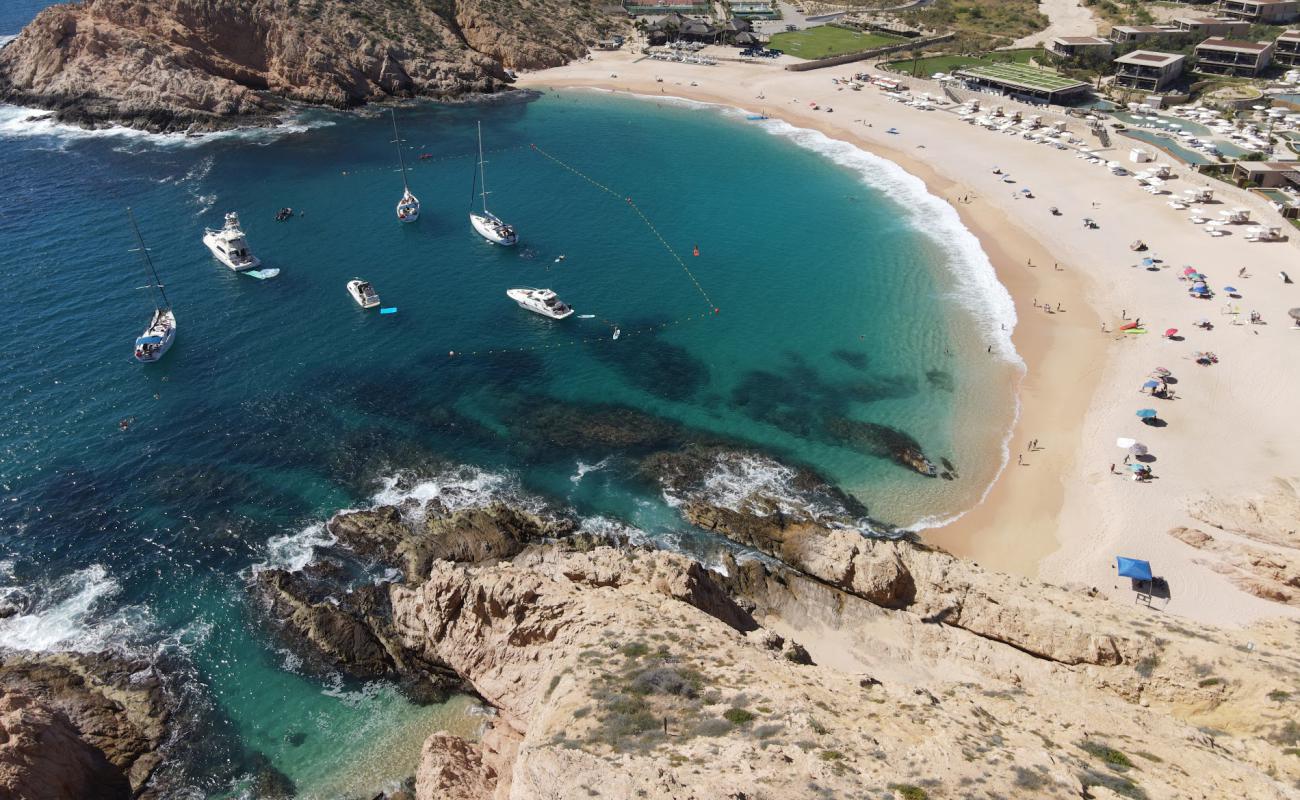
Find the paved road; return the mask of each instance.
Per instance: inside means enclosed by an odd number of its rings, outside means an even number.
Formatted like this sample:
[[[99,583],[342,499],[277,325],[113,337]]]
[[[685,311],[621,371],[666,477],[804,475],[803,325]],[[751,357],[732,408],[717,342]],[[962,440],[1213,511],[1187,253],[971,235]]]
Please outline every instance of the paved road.
[[[1032,47],[1046,43],[1052,38],[1058,36],[1097,36],[1099,28],[1099,21],[1087,7],[1083,6],[1081,0],[1040,0],[1039,10],[1049,18],[1050,24],[1045,30],[1032,34],[1014,42],[1005,49]]]

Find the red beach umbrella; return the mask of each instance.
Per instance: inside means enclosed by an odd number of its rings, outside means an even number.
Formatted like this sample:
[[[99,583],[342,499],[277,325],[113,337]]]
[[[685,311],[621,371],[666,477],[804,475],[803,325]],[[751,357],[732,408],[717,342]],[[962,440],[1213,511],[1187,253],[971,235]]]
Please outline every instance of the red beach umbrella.
[[[1164,336],[1167,337],[1172,337],[1178,333],[1178,329],[1174,328],[1170,328],[1165,331]]]

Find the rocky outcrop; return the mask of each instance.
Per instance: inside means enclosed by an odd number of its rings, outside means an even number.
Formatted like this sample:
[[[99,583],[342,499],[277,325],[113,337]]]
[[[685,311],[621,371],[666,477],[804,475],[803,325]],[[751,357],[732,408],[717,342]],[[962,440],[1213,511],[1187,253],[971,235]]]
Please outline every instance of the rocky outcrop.
[[[1227,499],[1205,496],[1191,503],[1188,513],[1207,529],[1179,527],[1170,530],[1168,534],[1199,550],[1204,555],[1197,561],[1226,576],[1238,587],[1261,598],[1289,605],[1300,605],[1300,485],[1300,481],[1277,478],[1264,491]]]
[[[43,11],[12,43],[0,50],[0,101],[54,110],[58,119],[90,127],[116,123],[152,131],[197,131],[274,123],[290,101],[345,108],[389,97],[450,97],[501,90],[510,84],[506,69],[554,66],[586,52],[586,44],[619,22],[594,1],[518,0],[508,3],[471,0],[236,0],[218,4],[199,0],[88,0],[84,3],[53,6]]]
[[[0,796],[23,798],[124,798],[146,794],[150,778],[161,762],[175,700],[152,664],[112,654],[20,654],[8,654],[0,666],[0,725],[5,735],[0,744]]]
[[[423,746],[420,763],[416,776],[416,800],[475,800],[491,797],[497,785],[497,778],[494,768],[484,764],[481,749],[461,738],[444,733],[436,733],[426,740]]]
[[[340,542],[363,556],[398,567],[409,582],[422,580],[435,559],[475,563],[514,556],[528,543],[569,534],[574,528],[572,521],[548,520],[510,505],[499,503],[448,512],[437,500],[431,500],[413,522],[408,522],[397,507],[383,506],[370,510],[340,514],[331,519],[327,528]]]
[[[66,716],[24,694],[5,692],[0,700],[0,795],[16,798],[85,798],[124,799],[132,797],[130,784],[122,771],[108,761],[103,753],[85,742]]]
[[[439,733],[429,740],[417,781],[417,796],[485,799],[601,796],[687,799],[833,796],[972,797],[1218,797],[1285,798],[1300,775],[1300,765],[1264,736],[1282,717],[1245,722],[1241,710],[1254,707],[1256,686],[1296,674],[1282,653],[1260,654],[1268,663],[1244,663],[1232,678],[1253,693],[1241,698],[1209,686],[1201,690],[1217,704],[1192,711],[1177,696],[1195,694],[1190,646],[1216,661],[1230,657],[1238,640],[1207,643],[1202,632],[1163,627],[1149,665],[1075,666],[1052,662],[956,627],[932,625],[905,611],[889,611],[819,581],[770,567],[747,578],[756,595],[741,598],[777,626],[798,622],[791,605],[810,597],[805,659],[784,630],[738,630],[718,613],[717,598],[726,597],[714,576],[680,555],[603,547],[579,552],[548,544],[530,547],[509,562],[473,565],[436,561],[425,584],[392,589],[395,627],[408,648],[453,666],[499,713],[478,745]],[[1085,597],[1095,628],[1112,628],[1106,602]],[[1106,687],[1109,680],[1137,681],[1134,701]],[[850,625],[856,650],[843,653],[835,636]],[[1218,728],[1212,740],[1182,717],[1194,717]],[[1044,586],[1025,586],[1026,597],[1042,602]],[[1285,630],[1267,639],[1270,650],[1285,641]]]
[[[1072,600],[1066,592],[987,571],[938,550],[904,539],[869,538],[856,531],[804,521],[791,522],[777,514],[761,517],[698,503],[683,506],[683,513],[693,524],[716,532],[781,560],[792,568],[883,608],[905,610],[931,623],[954,626],[1012,646],[1027,653],[1064,664],[1112,665],[1143,657],[1142,643],[1101,632],[1069,609]]]

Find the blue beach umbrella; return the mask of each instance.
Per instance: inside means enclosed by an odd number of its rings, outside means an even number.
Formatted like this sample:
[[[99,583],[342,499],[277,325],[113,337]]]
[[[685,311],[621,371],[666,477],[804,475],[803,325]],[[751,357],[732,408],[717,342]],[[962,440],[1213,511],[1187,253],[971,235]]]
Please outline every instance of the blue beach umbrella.
[[[1142,388],[1147,389],[1151,389],[1155,388],[1159,385],[1158,381],[1154,380],[1148,380],[1143,384]]]
[[[1154,266],[1154,260],[1149,257],[1143,259],[1142,264],[1144,266]]]
[[[1147,408],[1137,410],[1136,415],[1140,418],[1145,419],[1149,419],[1157,417],[1158,413],[1155,409]]]
[[[1151,566],[1148,561],[1135,559],[1124,557],[1117,557],[1118,576],[1133,578],[1140,580],[1148,581],[1152,580],[1153,576]]]
[[[1145,464],[1139,463],[1134,463],[1128,465],[1129,470],[1133,472],[1138,473],[1145,471],[1148,469]]]
[[[1235,294],[1239,291],[1234,287],[1228,286],[1223,287],[1223,291],[1231,294]]]

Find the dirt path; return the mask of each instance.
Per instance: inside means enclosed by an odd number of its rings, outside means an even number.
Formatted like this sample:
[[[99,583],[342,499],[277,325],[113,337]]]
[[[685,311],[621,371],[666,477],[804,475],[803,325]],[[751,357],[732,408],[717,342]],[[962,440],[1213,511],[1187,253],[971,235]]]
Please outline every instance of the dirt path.
[[[1007,49],[1031,47],[1046,43],[1052,38],[1058,36],[1097,36],[1100,22],[1087,7],[1083,6],[1081,0],[1040,0],[1039,10],[1049,18],[1050,24],[1046,29],[1022,38],[1009,45]]]

